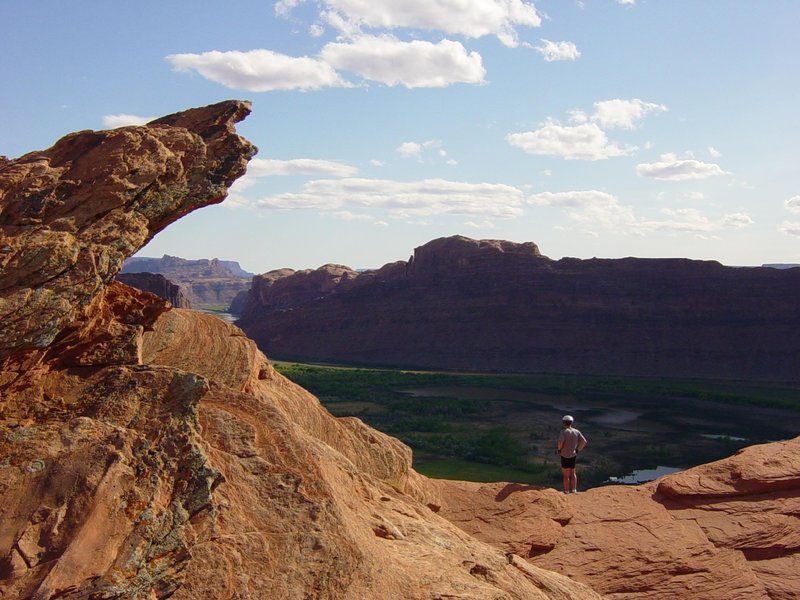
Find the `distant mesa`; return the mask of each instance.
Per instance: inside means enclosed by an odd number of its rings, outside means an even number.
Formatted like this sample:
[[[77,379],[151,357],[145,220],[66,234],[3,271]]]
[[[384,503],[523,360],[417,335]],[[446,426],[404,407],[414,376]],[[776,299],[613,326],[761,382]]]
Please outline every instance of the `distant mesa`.
[[[237,261],[210,259],[191,260],[165,255],[160,258],[142,257],[133,257],[126,260],[121,271],[122,275],[145,272],[162,275],[180,287],[181,292],[195,308],[213,307],[229,307],[236,295],[249,289],[253,274],[242,269]]]
[[[340,265],[326,265],[312,271],[277,270],[255,277],[239,325],[271,357],[358,364],[492,372],[531,372],[794,381],[800,380],[797,358],[800,349],[800,269],[728,268],[717,262],[682,259],[550,259],[542,255],[535,244],[453,237],[437,239],[415,249],[410,259],[361,273]]]

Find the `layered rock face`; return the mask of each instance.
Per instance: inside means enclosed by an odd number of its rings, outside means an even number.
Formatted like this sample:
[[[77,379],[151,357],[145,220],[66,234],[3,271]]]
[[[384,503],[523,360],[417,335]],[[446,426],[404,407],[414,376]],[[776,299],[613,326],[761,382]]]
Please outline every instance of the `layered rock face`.
[[[800,595],[800,437],[789,441],[746,448],[733,457],[668,476],[644,486],[597,488],[569,496],[548,495],[529,486],[509,484],[481,484],[434,481],[446,502],[440,513],[474,536],[522,557],[541,567],[565,573],[609,597],[631,599],[789,599]]]
[[[274,372],[256,345],[232,325],[195,311],[170,310],[168,302],[113,280],[125,260],[164,226],[188,211],[223,199],[227,188],[243,171],[255,148],[235,133],[233,125],[249,113],[249,104],[231,101],[166,117],[144,126],[70,135],[48,150],[0,163],[0,309],[3,316],[0,349],[0,595],[5,598],[67,599],[328,598],[332,599],[397,598],[601,598],[590,587],[512,557],[470,535],[433,512],[443,501],[412,468],[409,448],[353,419],[333,419],[314,397]]]
[[[458,237],[438,239],[416,249],[409,262],[392,263],[377,271],[358,273],[344,267],[327,265],[314,272],[275,271],[255,278],[248,303],[238,324],[270,355],[284,358],[364,364],[479,371],[544,372],[799,381],[800,329],[800,269],[730,268],[715,262],[680,259],[563,259],[555,262],[541,255],[535,245],[486,240],[479,241]]]
[[[121,273],[117,275],[116,279],[121,282],[132,287],[154,294],[169,301],[174,308],[191,308],[191,303],[182,290],[180,286],[170,281],[160,274],[145,272],[139,273]]]
[[[145,272],[163,275],[172,282],[180,286],[182,292],[195,307],[212,306],[230,306],[237,294],[248,291],[250,287],[252,275],[242,270],[237,262],[212,259],[189,260],[166,255],[161,258],[134,257],[127,260],[120,273],[125,276]]]

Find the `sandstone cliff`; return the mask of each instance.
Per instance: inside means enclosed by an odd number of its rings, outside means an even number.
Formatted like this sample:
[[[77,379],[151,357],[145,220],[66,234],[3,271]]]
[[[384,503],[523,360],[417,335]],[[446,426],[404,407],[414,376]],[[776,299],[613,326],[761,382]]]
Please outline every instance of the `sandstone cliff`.
[[[162,275],[179,286],[182,292],[195,307],[222,306],[228,307],[239,293],[249,291],[252,275],[242,270],[237,262],[212,259],[189,260],[165,255],[161,258],[133,257],[124,262],[121,273],[125,275],[146,272]]]
[[[245,102],[227,102],[162,118],[147,126],[70,135],[49,150],[0,164],[0,303],[4,326],[0,349],[0,592],[2,598],[69,599],[246,599],[600,599],[598,590],[615,598],[791,598],[800,593],[797,528],[800,440],[751,448],[734,457],[638,488],[603,488],[574,496],[512,484],[485,485],[429,480],[413,472],[409,448],[353,418],[334,419],[313,396],[276,373],[254,343],[237,328],[213,316],[173,308],[157,297],[112,280],[126,258],[178,215],[219,200],[256,150],[232,130],[250,109]]]
[[[392,263],[377,271],[358,273],[346,267],[327,265],[315,271],[276,271],[255,277],[249,299],[238,325],[267,353],[277,358],[454,370],[568,373],[800,381],[797,357],[800,353],[800,269],[731,268],[715,262],[680,259],[564,259],[556,261],[541,256],[535,245],[488,240],[477,241],[459,236],[435,240],[416,249],[409,262]]]
[[[119,281],[130,286],[156,295],[169,301],[172,306],[176,308],[191,308],[191,303],[182,290],[180,286],[170,281],[160,274],[145,272],[136,272],[132,273],[119,273],[116,278]]]
[[[256,149],[236,134],[232,126],[250,112],[247,102],[226,102],[162,118],[146,126],[72,134],[49,149],[0,164],[0,306],[3,322],[0,343],[0,596],[10,598],[343,598],[600,598],[589,587],[529,564],[509,560],[503,551],[477,540],[439,516],[427,504],[442,503],[412,469],[409,448],[353,419],[333,419],[314,397],[276,374],[253,343],[231,324],[193,311],[173,310],[161,299],[112,280],[125,260],[168,223],[195,208],[222,200],[228,187],[242,172]]]

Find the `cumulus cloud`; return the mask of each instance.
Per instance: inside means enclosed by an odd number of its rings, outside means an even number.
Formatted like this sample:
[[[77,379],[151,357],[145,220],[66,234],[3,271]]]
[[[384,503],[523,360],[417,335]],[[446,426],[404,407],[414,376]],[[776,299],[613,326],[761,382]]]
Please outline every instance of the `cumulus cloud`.
[[[506,46],[512,47],[517,45],[517,27],[540,27],[541,20],[533,4],[519,0],[405,0],[401,2],[394,0],[323,0],[327,9],[324,15],[329,23],[348,35],[363,28],[374,28],[388,30],[403,28],[432,30],[473,38],[494,35]],[[282,7],[296,4],[298,0],[281,0]]]
[[[726,214],[713,220],[694,208],[672,209],[662,209],[662,219],[645,219],[636,216],[632,207],[622,205],[614,195],[599,190],[583,190],[563,192],[545,192],[532,195],[528,199],[529,203],[539,206],[559,207],[565,210],[568,217],[584,225],[600,226],[617,232],[643,235],[656,232],[672,234],[689,233],[699,235],[726,230],[742,229],[753,224],[751,217],[744,213]]]
[[[708,150],[708,151],[711,156],[715,158],[717,158],[721,156],[721,152],[715,148],[709,145]]]
[[[647,114],[653,112],[663,112],[668,109],[665,105],[646,102],[639,99],[626,100],[620,99],[612,99],[594,103],[595,112],[591,119],[605,129],[617,127],[628,129],[634,129],[637,122]]]
[[[534,47],[544,58],[547,62],[566,60],[575,60],[581,55],[576,46],[573,42],[564,41],[558,42],[542,39],[542,45]]]
[[[102,118],[103,125],[109,128],[115,128],[133,125],[144,125],[157,117],[149,117],[126,114],[117,114],[115,115],[104,115]]]
[[[510,145],[518,147],[529,154],[558,156],[570,160],[600,160],[620,156],[629,155],[638,149],[634,146],[621,147],[610,141],[604,131],[594,123],[586,123],[575,126],[562,126],[558,122],[552,121],[547,123],[537,130],[533,131],[508,134],[505,139]]]
[[[565,208],[570,219],[585,223],[597,224],[609,228],[633,223],[635,219],[632,208],[621,205],[616,197],[606,192],[595,190],[581,190],[579,191],[557,192],[545,192],[532,195],[528,198],[528,202],[535,205]]]
[[[419,40],[404,42],[390,35],[376,36],[360,36],[347,43],[330,43],[323,48],[320,56],[325,63],[337,69],[353,72],[365,79],[382,83],[389,86],[401,85],[410,88],[444,87],[454,83],[482,83],[486,74],[481,55],[476,52],[468,52],[461,43],[444,39],[437,43]]]
[[[178,71],[195,71],[205,78],[230,88],[258,92],[281,90],[315,90],[328,87],[349,87],[349,83],[342,79],[332,66],[321,60],[309,57],[293,57],[263,49],[258,49],[245,52],[237,51],[220,52],[216,50],[199,54],[187,53],[167,55],[166,59]]]
[[[421,144],[414,142],[404,142],[397,147],[396,151],[404,158],[416,157],[420,157],[423,149],[423,147]]]
[[[704,179],[715,176],[730,175],[730,173],[723,170],[717,164],[707,163],[692,159],[679,159],[673,154],[666,154],[661,156],[659,161],[652,163],[643,163],[636,166],[636,172],[640,176],[662,180],[680,181]]]
[[[800,195],[796,195],[786,200],[784,203],[785,208],[791,212],[800,213]]]
[[[778,228],[778,230],[786,234],[800,237],[800,222],[794,222],[784,221]]]
[[[456,182],[439,179],[405,182],[377,179],[347,178],[334,180],[316,180],[308,182],[299,191],[268,196],[254,202],[257,207],[268,209],[319,209],[333,211],[353,208],[386,210],[390,216],[397,218],[422,217],[437,215],[467,215],[485,218],[513,218],[522,214],[523,194],[518,188],[502,184]]]

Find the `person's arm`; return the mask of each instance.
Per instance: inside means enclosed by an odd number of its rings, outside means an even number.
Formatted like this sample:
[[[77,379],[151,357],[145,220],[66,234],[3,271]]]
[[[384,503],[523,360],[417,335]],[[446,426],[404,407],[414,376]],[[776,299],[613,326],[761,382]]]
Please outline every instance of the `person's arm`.
[[[580,434],[580,436],[578,444],[577,451],[582,451],[588,444],[588,443],[586,439],[583,435],[584,434]]]
[[[563,432],[561,433],[560,433],[557,440],[556,449],[556,453],[560,454],[560,452],[563,446],[564,440]]]

